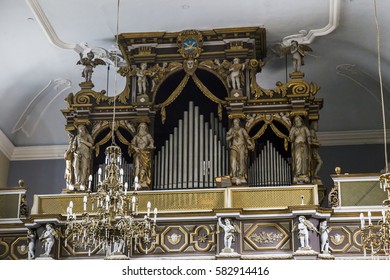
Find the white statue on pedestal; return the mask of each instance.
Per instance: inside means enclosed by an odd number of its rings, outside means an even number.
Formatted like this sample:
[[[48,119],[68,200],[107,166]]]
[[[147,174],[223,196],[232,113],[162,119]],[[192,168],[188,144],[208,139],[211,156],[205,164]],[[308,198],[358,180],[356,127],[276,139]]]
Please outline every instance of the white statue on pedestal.
[[[230,81],[228,78],[228,84],[230,88],[230,86],[234,89],[241,89],[242,85],[244,81],[244,76],[243,71],[245,68],[245,63],[240,63],[240,59],[238,58],[234,58],[232,63],[229,69],[230,75],[229,74]],[[231,86],[230,84],[229,82],[231,82]]]
[[[46,224],[46,231],[45,229],[39,239],[42,243],[42,245],[45,251],[43,255],[40,256],[42,256],[49,257],[51,253],[52,248],[55,242],[55,239],[58,239],[58,234],[51,224]]]
[[[28,260],[35,259],[35,244],[37,236],[35,231],[31,229],[28,229],[27,235],[28,243]]]
[[[225,224],[222,223],[222,220],[220,216],[218,219],[218,225],[223,228],[224,232],[224,249],[221,251],[230,253],[234,252],[234,249],[231,248],[232,242],[234,240],[235,236],[234,236],[236,232],[240,233],[240,231],[237,225],[236,224],[232,224],[230,219],[228,218],[224,218]]]
[[[321,235],[320,234],[321,246],[321,253],[325,254],[329,254],[329,232],[327,224],[327,221],[324,221],[320,223],[319,231]]]
[[[318,231],[311,222],[307,220],[304,216],[300,216],[298,219],[300,223],[295,223],[294,228],[293,226],[292,232],[294,232],[297,228],[298,230],[298,236],[300,243],[299,251],[300,250],[310,250],[311,248],[309,244],[309,230],[312,231],[319,233]]]

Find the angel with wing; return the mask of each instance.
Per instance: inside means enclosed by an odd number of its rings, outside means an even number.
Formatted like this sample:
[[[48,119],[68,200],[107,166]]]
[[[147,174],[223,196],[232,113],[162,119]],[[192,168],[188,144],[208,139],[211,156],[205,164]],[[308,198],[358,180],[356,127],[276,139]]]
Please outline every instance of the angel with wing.
[[[295,223],[293,227],[292,232],[296,231],[298,228],[298,236],[300,241],[301,247],[298,249],[309,249],[311,248],[309,244],[309,230],[312,231],[319,233],[319,232],[314,225],[303,216],[299,216],[298,221],[299,219],[299,223]]]
[[[91,81],[93,70],[97,65],[106,65],[106,64],[103,60],[98,58],[94,59],[95,54],[91,51],[87,53],[87,57],[83,57],[82,53],[80,53],[80,59],[77,63],[77,65],[84,65],[84,68],[81,76],[85,78],[85,82],[91,82]]]
[[[235,237],[235,232],[240,233],[240,229],[239,228],[236,224],[232,223],[230,219],[228,218],[224,218],[225,224],[222,223],[222,220],[220,216],[218,219],[218,225],[224,229],[224,248],[223,250],[227,249],[231,249],[231,244]]]
[[[290,46],[282,49],[282,54],[286,55],[289,53],[292,55],[293,67],[294,72],[300,72],[301,66],[302,65],[304,65],[304,60],[305,52],[311,52],[312,50],[309,46],[301,44],[299,44],[296,40],[292,40]]]

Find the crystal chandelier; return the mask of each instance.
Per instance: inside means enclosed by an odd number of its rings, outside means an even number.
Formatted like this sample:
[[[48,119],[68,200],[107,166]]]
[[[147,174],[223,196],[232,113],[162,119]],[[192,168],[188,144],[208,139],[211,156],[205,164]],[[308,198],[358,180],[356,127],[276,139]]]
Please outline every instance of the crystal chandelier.
[[[390,173],[385,173],[380,176],[380,185],[383,190],[387,191],[388,199],[384,200],[383,203],[382,215],[377,225],[373,225],[371,218],[371,213],[372,212],[368,211],[368,225],[365,225],[365,218],[363,213],[360,214],[361,228],[362,240],[362,244],[364,255],[365,257],[367,253],[367,249],[369,249],[372,257],[379,254],[379,253],[383,252],[386,258],[390,257],[390,195]]]
[[[377,42],[378,64],[379,81],[381,97],[381,103],[383,126],[384,146],[385,168],[385,173],[379,176],[380,188],[387,193],[387,199],[383,201],[382,215],[376,226],[373,225],[371,219],[371,212],[368,210],[368,226],[365,225],[365,218],[362,212],[360,215],[361,225],[362,245],[365,257],[368,249],[371,251],[371,256],[377,255],[382,252],[385,254],[386,258],[390,258],[390,175],[388,166],[387,145],[387,139],[386,120],[384,99],[382,78],[380,62],[381,62],[380,55],[380,36],[376,5],[376,0],[374,0],[374,8],[377,31]]]
[[[138,208],[138,196],[137,191],[140,186],[136,177],[134,183],[134,191],[128,195],[128,183],[123,182],[124,173],[121,167],[122,161],[122,153],[120,147],[115,144],[114,133],[115,129],[116,103],[116,96],[113,96],[112,136],[112,141],[110,146],[106,148],[105,153],[106,156],[103,174],[100,167],[98,173],[98,184],[96,193],[91,193],[92,175],[89,176],[88,189],[83,199],[83,213],[79,221],[73,211],[73,202],[71,201],[67,210],[67,217],[65,235],[65,246],[67,246],[67,240],[70,239],[73,246],[87,250],[90,256],[92,249],[99,248],[106,252],[106,259],[128,259],[132,252],[132,245],[145,244],[146,249],[146,253],[151,244],[155,242],[156,232],[156,228],[157,208],[154,209],[154,217],[152,222],[151,215],[151,203],[147,202],[147,210],[146,214],[143,218],[138,218],[139,213]],[[119,20],[119,12],[120,0],[117,3],[116,46],[118,46]],[[114,91],[114,95],[116,95],[117,75],[115,75]],[[91,216],[87,211],[87,206],[88,202],[91,206]],[[115,63],[115,69],[118,62],[116,58]],[[127,251],[127,256],[123,254]]]
[[[114,144],[105,149],[106,159],[106,163],[103,174],[100,168],[98,172],[98,186],[96,194],[91,192],[92,175],[89,178],[88,190],[83,199],[83,213],[79,221],[76,215],[73,211],[73,202],[71,201],[67,210],[67,227],[65,233],[65,246],[67,246],[67,240],[70,239],[74,247],[82,248],[91,254],[91,250],[95,248],[102,248],[106,253],[106,258],[127,258],[124,254],[127,249],[128,257],[131,253],[133,244],[145,243],[147,249],[155,240],[157,209],[154,209],[154,216],[152,222],[151,215],[151,203],[147,202],[147,212],[143,219],[137,219],[138,211],[138,197],[137,191],[139,187],[138,178],[135,179],[133,192],[128,194],[128,183],[123,183],[123,169],[121,168],[122,156],[120,147]],[[93,215],[90,215],[87,211],[87,204],[91,205]]]

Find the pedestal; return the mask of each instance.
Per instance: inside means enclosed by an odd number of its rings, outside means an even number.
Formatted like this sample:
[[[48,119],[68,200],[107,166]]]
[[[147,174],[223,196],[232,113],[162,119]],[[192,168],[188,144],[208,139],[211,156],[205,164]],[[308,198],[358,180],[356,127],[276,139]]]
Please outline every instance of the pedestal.
[[[293,73],[289,73],[289,77],[292,79],[302,79],[304,77],[304,73],[302,72],[291,72]]]
[[[82,82],[78,85],[82,88],[80,89],[92,89],[94,86],[95,85],[91,82]]]
[[[334,256],[329,253],[322,253],[318,255],[318,259],[327,260],[334,260],[335,258],[335,256]]]
[[[148,95],[144,94],[140,95],[139,94],[136,98],[136,102],[139,103],[147,103],[149,102],[149,98]]]
[[[235,98],[239,97],[242,97],[243,95],[242,89],[232,89],[231,92],[231,97],[237,97]]]
[[[247,182],[245,178],[241,178],[233,177],[231,180],[232,184],[234,185],[238,185],[247,184]]]
[[[224,176],[220,177],[217,177],[215,180],[217,188],[223,188],[227,187],[232,186],[232,180],[231,182],[230,176]]]
[[[220,254],[216,255],[216,259],[235,259],[239,260],[241,257],[241,255],[236,252],[234,252],[234,249],[228,248],[224,248]]]
[[[301,176],[295,177],[293,179],[293,184],[306,184],[310,183],[310,178],[308,176],[302,175]]]
[[[294,252],[293,254],[293,258],[297,260],[316,260],[318,257],[319,253],[315,251],[310,248],[301,248]]]
[[[107,256],[103,259],[108,260],[129,260],[131,259],[127,256],[123,254],[114,254]]]
[[[52,256],[42,255],[38,256],[40,257],[35,258],[35,260],[46,260],[44,261],[49,260],[55,260]]]

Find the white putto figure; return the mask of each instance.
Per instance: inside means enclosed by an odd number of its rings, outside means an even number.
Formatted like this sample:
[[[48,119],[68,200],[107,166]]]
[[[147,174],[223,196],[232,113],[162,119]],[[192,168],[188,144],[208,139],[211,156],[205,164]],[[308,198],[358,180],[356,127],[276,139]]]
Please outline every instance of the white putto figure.
[[[299,251],[300,250],[310,250],[311,248],[309,242],[309,230],[312,231],[319,233],[318,231],[311,222],[307,220],[304,216],[301,216],[298,218],[299,222],[294,224],[292,231],[293,232],[298,229],[298,236],[300,243]]]
[[[43,256],[48,257],[50,256],[52,248],[55,242],[55,239],[58,239],[58,234],[51,224],[46,224],[46,231],[45,229],[39,239],[42,243],[43,249],[44,247],[45,252],[43,255]]]
[[[233,241],[235,237],[235,233],[240,233],[240,231],[237,225],[231,222],[232,221],[228,218],[225,218],[224,220],[225,224],[222,223],[222,220],[220,216],[218,219],[218,224],[224,231],[224,250],[223,248],[222,252],[233,252],[235,251],[231,248],[232,244]]]
[[[329,254],[329,232],[327,224],[327,221],[324,221],[320,223],[319,232],[320,232],[321,248],[321,253],[328,254]]]

